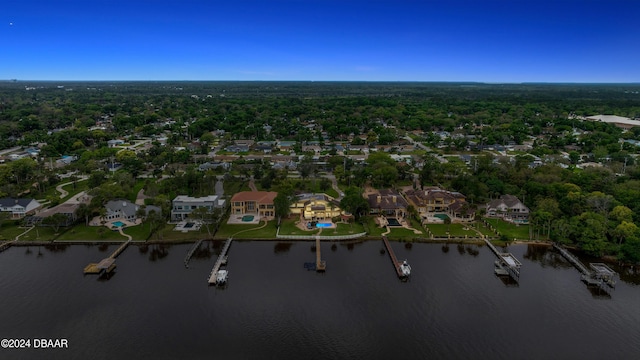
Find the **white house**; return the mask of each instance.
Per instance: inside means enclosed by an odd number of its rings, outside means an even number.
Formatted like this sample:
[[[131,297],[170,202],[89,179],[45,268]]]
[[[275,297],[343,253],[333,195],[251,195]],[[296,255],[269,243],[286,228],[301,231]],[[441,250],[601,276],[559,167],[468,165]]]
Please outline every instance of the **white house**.
[[[139,208],[139,206],[127,200],[121,199],[109,201],[105,206],[107,212],[104,218],[106,220],[123,219],[131,221],[135,221],[137,217],[136,213]]]
[[[188,217],[191,212],[196,209],[201,207],[205,207],[211,211],[215,209],[224,207],[225,201],[224,199],[220,199],[217,195],[212,195],[204,197],[192,197],[183,195],[179,195],[172,201],[171,220],[174,221],[181,221]]]
[[[0,198],[0,212],[9,212],[11,215],[11,219],[19,219],[25,216],[33,213],[42,206],[37,200],[29,198]]]
[[[491,201],[486,205],[486,215],[490,217],[498,217],[510,222],[527,224],[529,220],[529,215],[530,211],[528,207],[521,202],[518,198],[512,195],[503,195],[499,198]]]

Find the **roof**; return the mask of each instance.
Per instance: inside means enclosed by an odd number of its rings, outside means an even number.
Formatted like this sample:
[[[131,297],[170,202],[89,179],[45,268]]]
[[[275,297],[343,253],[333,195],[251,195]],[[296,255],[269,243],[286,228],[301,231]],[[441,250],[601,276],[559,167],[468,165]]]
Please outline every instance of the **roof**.
[[[411,198],[413,202],[417,203],[430,200],[439,199],[447,199],[451,201],[457,201],[455,200],[465,201],[465,196],[458,192],[454,192],[446,190],[441,189],[437,187],[428,187],[423,190],[410,190],[406,191],[407,196]]]
[[[597,121],[601,121],[607,123],[614,123],[630,125],[635,126],[640,126],[640,121],[634,120],[624,117],[613,115],[595,115],[586,117],[587,120]]]
[[[392,189],[383,189],[379,190],[377,194],[370,194],[368,197],[368,201],[371,208],[390,209],[398,209],[405,208],[409,205],[404,198],[396,191]]]
[[[127,216],[135,215],[138,208],[138,206],[131,202],[127,200],[121,199],[116,200],[111,200],[104,206],[114,212],[119,210]]]
[[[178,201],[185,202],[214,202],[218,199],[218,195],[211,195],[204,197],[194,197],[183,195],[178,195],[177,197],[173,199],[174,202]]]
[[[65,214],[74,214],[78,208],[80,204],[76,204],[64,203],[51,208],[44,210],[37,214],[38,217],[45,218],[53,215],[58,213]]]
[[[240,202],[255,201],[259,203],[273,203],[275,198],[278,194],[277,192],[255,191],[244,191],[235,194],[232,198],[230,202]]]
[[[522,205],[525,209],[529,210],[516,196],[507,194],[505,195],[501,195],[500,198],[491,201],[487,204],[487,208],[490,209],[492,208],[496,208],[503,204],[507,207],[512,208],[518,205]]]
[[[29,198],[0,198],[0,207],[13,207],[16,205],[18,205],[22,207],[26,207],[35,199]]]

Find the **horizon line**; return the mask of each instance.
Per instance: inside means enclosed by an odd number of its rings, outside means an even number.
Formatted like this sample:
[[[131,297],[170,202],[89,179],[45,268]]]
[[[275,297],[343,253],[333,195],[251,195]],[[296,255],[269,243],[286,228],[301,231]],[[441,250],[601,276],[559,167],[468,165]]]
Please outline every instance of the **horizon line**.
[[[10,82],[14,83],[23,82],[87,82],[85,83],[94,82],[165,82],[305,82],[312,83],[316,82],[321,83],[451,83],[474,84],[497,85],[503,85],[554,84],[561,85],[565,84],[588,85],[640,85],[640,82],[597,82],[559,81],[532,81],[510,82],[492,81],[438,80],[268,80],[260,79],[248,80],[210,79],[202,80],[184,79],[180,80],[174,79],[139,80],[133,79],[120,80],[90,79],[79,80],[51,79],[46,80],[32,79],[0,79],[0,82]]]

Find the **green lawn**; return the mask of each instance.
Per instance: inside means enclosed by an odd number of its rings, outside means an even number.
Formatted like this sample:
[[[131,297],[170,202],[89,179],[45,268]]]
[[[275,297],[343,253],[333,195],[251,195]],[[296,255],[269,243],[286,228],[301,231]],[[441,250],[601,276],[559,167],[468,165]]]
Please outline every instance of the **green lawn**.
[[[56,240],[61,241],[121,241],[126,240],[126,237],[122,236],[118,231],[110,230],[103,226],[102,227],[94,226],[87,226],[83,224],[79,224],[70,228],[59,236]],[[104,232],[100,233],[100,228],[104,229]]]
[[[463,224],[455,223],[450,225],[444,224],[427,224],[425,227],[431,231],[435,237],[446,237],[449,235],[452,237],[479,237],[478,233],[471,228],[475,228],[475,224]],[[483,234],[489,235],[489,232],[485,230],[485,232],[479,229]]]
[[[245,225],[243,224],[229,224],[223,223],[214,237],[216,239],[225,239],[231,237],[235,239],[249,239],[253,238],[266,239],[276,239],[276,221],[269,221],[265,227],[263,222],[256,224]]]
[[[426,237],[426,231],[421,234],[415,234],[413,230],[411,230],[401,227],[390,227],[391,232],[387,236],[388,239],[393,240],[412,240],[421,237]]]
[[[299,220],[297,216],[296,218],[287,219],[282,221],[279,232],[280,235],[314,235],[318,234],[320,230],[316,228],[312,230],[306,231],[308,230],[302,230],[294,224]]]
[[[529,225],[518,225],[507,222],[500,219],[494,219],[486,218],[485,220],[495,228],[500,234],[505,236],[510,239],[526,240],[530,240],[529,233]]]
[[[209,236],[206,229],[203,225],[199,231],[187,231],[189,232],[174,231],[175,224],[165,224],[163,228],[155,233],[150,237],[149,236],[148,241],[196,241],[200,239],[206,238],[210,237]],[[140,231],[139,236],[148,236],[148,225],[143,224],[143,229],[145,230]],[[132,227],[128,229],[132,231],[136,228]],[[131,234],[135,240],[136,238],[132,232]],[[127,230],[124,231],[127,233]]]
[[[358,223],[338,223],[336,229],[323,229],[321,233],[322,236],[331,236],[350,235],[365,232],[363,225]]]
[[[123,231],[126,234],[132,236],[132,240],[137,241],[143,241],[148,239],[150,234],[149,228],[149,224],[143,224],[145,223],[138,225],[124,228]]]
[[[376,222],[375,221],[375,217],[371,216],[366,216],[360,221],[363,221],[364,228],[368,235],[369,236],[379,237],[382,233],[386,232],[386,228],[380,228]]]
[[[12,220],[7,220],[2,222],[2,224],[0,227],[0,242],[2,242],[15,239],[16,236],[24,232],[27,228],[21,228]]]
[[[36,227],[20,237],[18,241],[50,241],[55,239],[65,232],[67,228],[60,228],[57,234],[52,227]],[[14,240],[15,237],[25,232],[29,228],[22,228],[12,223],[10,224],[4,223],[0,229],[0,241]]]

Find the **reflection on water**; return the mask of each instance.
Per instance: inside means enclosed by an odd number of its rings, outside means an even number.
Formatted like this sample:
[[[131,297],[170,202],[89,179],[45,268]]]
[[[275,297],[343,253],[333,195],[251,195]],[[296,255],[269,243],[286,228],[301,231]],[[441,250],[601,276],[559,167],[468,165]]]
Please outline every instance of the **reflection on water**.
[[[68,249],[70,245],[66,244],[53,244],[49,245],[45,245],[45,248],[51,252],[55,253],[58,252],[64,252]]]
[[[523,256],[526,259],[540,263],[543,267],[562,268],[569,268],[573,267],[561,254],[552,247],[548,245],[538,244],[531,244],[526,246],[526,251]]]
[[[636,266],[628,266],[624,267],[614,267],[618,272],[620,276],[620,280],[629,283],[636,285],[640,285],[640,267]]]
[[[465,247],[466,252],[474,257],[477,257],[479,254],[480,253],[477,247],[469,245]]]
[[[290,242],[276,242],[274,246],[274,253],[277,254],[281,253],[285,253],[289,251],[292,245],[292,243]]]
[[[151,248],[148,259],[153,262],[164,258],[168,256],[169,254],[168,248],[169,250],[170,245],[155,244],[150,246]]]
[[[588,285],[585,281],[585,285],[591,294],[593,298],[598,299],[602,299],[607,300],[612,298],[611,294],[609,293],[614,290],[612,289],[608,289],[593,285]]]
[[[599,358],[634,359],[640,351],[640,309],[637,305],[640,287],[622,280],[611,294],[587,287],[580,280],[580,274],[548,247],[510,246],[507,250],[523,262],[520,284],[494,275],[495,256],[486,245],[413,243],[410,250],[400,243],[390,242],[398,258],[409,260],[413,269],[408,283],[399,282],[381,240],[350,243],[322,243],[323,257],[331,265],[324,274],[309,273],[300,264],[316,258],[309,253],[310,242],[233,241],[228,268],[231,275],[227,288],[209,287],[206,280],[224,241],[204,241],[187,270],[182,261],[194,244],[129,246],[117,259],[118,266],[109,279],[83,275],[82,269],[88,263],[104,257],[97,247],[72,246],[62,253],[39,247],[44,256],[36,260],[36,246],[26,250],[10,248],[0,255],[0,285],[11,292],[0,308],[0,323],[18,337],[68,337],[74,346],[66,352],[2,352],[2,359],[42,358],[53,359],[81,358],[88,353],[101,354],[97,358],[190,358],[293,359],[315,357],[330,359],[358,358],[367,359],[420,359]],[[637,268],[620,273],[637,280]],[[456,246],[459,256],[447,250]],[[504,328],[509,325],[507,342]],[[110,245],[107,254],[118,247]]]
[[[514,280],[511,276],[499,275],[495,274],[495,277],[499,279],[506,287],[519,287],[520,285],[518,281]]]

